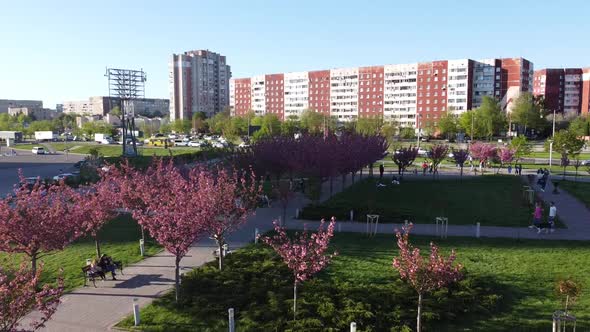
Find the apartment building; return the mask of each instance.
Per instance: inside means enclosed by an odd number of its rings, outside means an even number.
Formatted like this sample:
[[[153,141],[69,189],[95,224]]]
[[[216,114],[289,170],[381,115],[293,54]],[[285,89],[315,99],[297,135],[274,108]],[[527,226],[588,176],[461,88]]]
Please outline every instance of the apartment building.
[[[323,70],[266,75],[247,78],[233,79],[230,83],[230,105],[233,115],[242,115],[253,111],[258,115],[274,113],[281,119],[300,116],[304,110],[309,109],[329,115],[341,122],[353,121],[359,118],[377,117],[389,121],[394,121],[401,126],[418,128],[427,122],[436,125],[440,117],[447,112],[456,116],[470,109],[480,106],[484,96],[494,97],[500,101],[504,110],[509,111],[512,103],[520,93],[532,91],[533,81],[533,66],[531,62],[522,58],[476,60],[466,59],[433,61],[431,62]]]
[[[95,116],[106,116],[113,108],[121,106],[121,99],[116,97],[100,96],[92,96],[88,100],[74,101],[67,101],[63,102],[63,112],[72,114]],[[162,117],[168,115],[170,107],[169,99],[145,98],[141,99],[136,99],[131,101],[130,104],[135,115]]]
[[[308,72],[296,72],[292,73],[288,73],[284,74],[284,118],[287,119],[290,117],[299,117],[305,109],[309,108],[309,102],[310,98],[309,93],[309,79]]]
[[[585,68],[584,70],[583,68],[582,81],[583,79],[582,86],[582,92],[581,113],[584,114],[588,114],[590,111],[590,68]]]
[[[556,69],[543,69],[534,72],[534,84],[533,92],[535,96],[540,96],[544,97],[546,108],[550,110],[554,110],[559,113],[570,114],[588,113],[590,92],[590,68],[558,68]]]
[[[0,99],[0,113],[7,113],[9,108],[14,107],[27,107],[36,108],[40,109],[43,108],[43,103],[42,101],[34,100],[20,100],[4,99]]]
[[[8,114],[12,116],[17,116],[21,114],[32,118],[36,120],[50,120],[58,116],[60,113],[56,110],[44,108],[32,107],[8,107]]]
[[[416,127],[417,77],[417,70],[418,64],[402,64],[398,65],[384,65],[384,98],[383,117],[385,121],[392,121],[397,123],[402,127]]]
[[[178,119],[192,119],[192,115],[198,112],[203,112],[209,116],[222,111],[230,104],[230,90],[229,81],[231,77],[230,67],[226,62],[226,57],[214,52],[206,50],[196,50],[172,55],[169,62],[170,117],[172,121]]]

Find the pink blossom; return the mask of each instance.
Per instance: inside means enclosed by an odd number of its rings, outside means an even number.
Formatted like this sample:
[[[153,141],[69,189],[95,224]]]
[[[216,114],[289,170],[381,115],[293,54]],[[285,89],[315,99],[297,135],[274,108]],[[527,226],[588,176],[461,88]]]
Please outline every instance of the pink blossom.
[[[29,326],[30,330],[36,330],[44,326],[44,323],[49,320],[56,310],[60,302],[59,298],[62,294],[64,289],[62,276],[58,278],[57,286],[53,287],[47,284],[40,289],[37,288],[43,266],[41,265],[35,273],[28,269],[23,263],[18,271],[7,273],[0,268],[0,331],[22,331],[19,325],[20,320],[32,311],[35,310],[39,312],[40,316],[32,321]]]

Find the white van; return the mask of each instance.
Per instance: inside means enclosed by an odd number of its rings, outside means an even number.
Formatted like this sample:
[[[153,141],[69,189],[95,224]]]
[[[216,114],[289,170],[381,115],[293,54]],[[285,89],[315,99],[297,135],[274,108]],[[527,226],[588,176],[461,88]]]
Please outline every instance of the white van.
[[[42,147],[33,147],[32,152],[32,154],[38,155],[42,154],[40,155],[46,154],[46,152],[44,148]]]

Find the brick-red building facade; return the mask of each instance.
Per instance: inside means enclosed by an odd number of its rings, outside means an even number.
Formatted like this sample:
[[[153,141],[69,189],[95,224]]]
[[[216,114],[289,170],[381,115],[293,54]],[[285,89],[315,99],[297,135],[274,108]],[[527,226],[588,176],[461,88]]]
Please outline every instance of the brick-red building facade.
[[[268,75],[265,75],[265,101],[266,109],[268,113],[276,114],[279,119],[283,119],[284,115],[284,74],[272,74]]]
[[[384,66],[374,66],[372,67],[360,67],[359,72],[358,113],[358,117],[380,117],[383,115],[384,103]]]
[[[240,79],[235,79],[234,82],[235,85],[234,96],[235,101],[234,112],[236,116],[246,115],[251,109],[251,78],[242,78]]]
[[[315,111],[326,115],[330,115],[330,70],[321,70],[319,71],[311,71],[308,73],[309,77],[309,108]]]
[[[439,118],[447,109],[447,81],[448,61],[445,60],[441,61],[435,61],[427,63],[418,63],[417,86],[417,126],[423,128],[428,125],[436,126]]]

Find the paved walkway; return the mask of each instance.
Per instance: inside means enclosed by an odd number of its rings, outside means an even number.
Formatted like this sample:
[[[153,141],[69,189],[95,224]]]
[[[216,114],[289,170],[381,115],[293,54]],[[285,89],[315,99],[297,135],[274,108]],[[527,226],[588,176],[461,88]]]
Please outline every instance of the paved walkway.
[[[118,281],[97,282],[97,287],[80,287],[62,298],[63,302],[56,313],[43,331],[104,331],[110,329],[123,318],[132,313],[132,300],[137,297],[140,306],[143,307],[173,287],[174,273],[174,258],[165,251],[157,255],[125,268],[125,275],[120,276]],[[539,234],[527,228],[491,227],[481,227],[481,237],[527,238],[538,239],[564,239],[583,240],[590,239],[590,211],[570,195],[563,192],[558,195],[551,195],[552,188],[550,183],[546,192],[541,194],[542,199],[555,201],[558,208],[558,213],[569,229],[558,230],[551,234]],[[235,249],[253,241],[256,227],[262,233],[272,228],[272,221],[282,215],[282,210],[276,202],[272,208],[258,209],[256,215],[250,217],[246,225],[229,238],[230,249]],[[215,248],[212,240],[203,240],[193,246],[181,262],[182,272],[186,272],[207,262],[213,260],[212,252]],[[319,221],[294,220],[295,210],[304,206],[308,202],[299,195],[289,203],[286,224],[288,228],[301,229],[306,223],[310,229]],[[475,225],[449,225],[448,236],[475,236]],[[366,224],[357,222],[343,222],[338,224],[337,231],[348,232],[365,232]],[[414,226],[414,234],[435,235],[435,225],[419,225]],[[378,229],[379,233],[393,233],[395,229],[402,225],[388,224],[381,224]],[[343,188],[340,176],[334,179],[334,194]],[[322,201],[329,197],[329,183],[324,183]],[[457,178],[455,173],[448,174],[442,173],[441,179]],[[346,180],[346,185],[351,185],[350,175]],[[363,172],[363,178],[367,176],[369,172]],[[361,179],[357,174],[356,181]],[[423,178],[419,175],[413,178]]]

